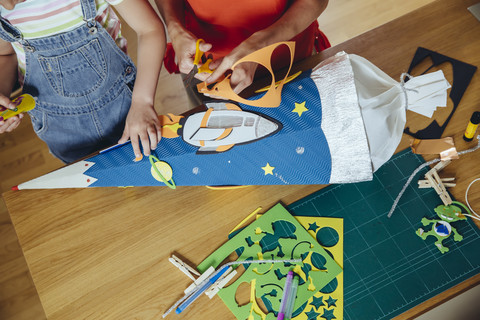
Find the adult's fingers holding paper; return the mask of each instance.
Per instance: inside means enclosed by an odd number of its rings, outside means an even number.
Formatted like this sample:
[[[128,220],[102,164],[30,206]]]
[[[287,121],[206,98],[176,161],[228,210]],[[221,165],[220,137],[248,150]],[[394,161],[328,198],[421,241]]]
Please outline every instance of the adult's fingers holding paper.
[[[204,80],[208,83],[213,83],[215,82],[223,76],[227,71],[231,70],[232,65],[236,61],[232,61],[231,57],[226,56],[222,59],[213,61],[210,65],[210,68],[215,71]]]
[[[249,62],[245,62],[237,66],[232,73],[230,82],[232,87],[233,91],[238,94],[239,93],[252,84],[257,66],[256,63]]]

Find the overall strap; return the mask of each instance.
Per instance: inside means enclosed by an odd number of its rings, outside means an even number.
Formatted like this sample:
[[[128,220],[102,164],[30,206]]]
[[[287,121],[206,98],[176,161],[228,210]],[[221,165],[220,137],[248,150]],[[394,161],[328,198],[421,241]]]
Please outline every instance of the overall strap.
[[[8,42],[20,42],[24,39],[20,31],[9,22],[7,20],[0,16],[0,38]]]
[[[96,4],[95,0],[80,0],[82,10],[84,19],[87,23],[91,23],[90,22],[94,23],[96,17],[97,11]]]

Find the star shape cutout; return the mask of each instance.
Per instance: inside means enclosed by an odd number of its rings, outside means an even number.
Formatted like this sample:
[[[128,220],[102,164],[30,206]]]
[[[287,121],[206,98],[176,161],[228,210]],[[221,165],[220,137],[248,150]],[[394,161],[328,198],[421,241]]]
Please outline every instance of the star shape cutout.
[[[270,166],[268,162],[267,165],[264,167],[261,168],[265,171],[265,175],[269,174],[273,175],[273,169],[274,171],[275,167]]]
[[[336,308],[336,301],[339,299],[333,299],[330,295],[329,298],[326,300],[325,301],[327,304],[329,309],[331,306],[335,306]]]
[[[325,305],[323,301],[323,297],[322,296],[318,297],[313,296],[315,297],[311,298],[313,299],[311,303],[309,304],[312,305],[318,310],[320,307]]]
[[[333,313],[334,311],[334,309],[332,309],[328,310],[324,308],[323,313],[321,316],[323,318],[327,320],[329,320],[336,319],[336,318]]]
[[[301,103],[295,103],[295,108],[291,111],[297,113],[298,113],[299,117],[301,117],[302,113],[309,110],[305,107],[305,105],[306,101],[305,101]]]
[[[316,231],[319,227],[316,223],[315,221],[314,223],[310,224],[309,222],[309,226],[308,230],[312,230],[312,231],[316,232]]]
[[[305,315],[309,318],[306,320],[317,320],[318,315],[320,315],[319,313],[315,312],[313,308],[308,312],[305,312]]]

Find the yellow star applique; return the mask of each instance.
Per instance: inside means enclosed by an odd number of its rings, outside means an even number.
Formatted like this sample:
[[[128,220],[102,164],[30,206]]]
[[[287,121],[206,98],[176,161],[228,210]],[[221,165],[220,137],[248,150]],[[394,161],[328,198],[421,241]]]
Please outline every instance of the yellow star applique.
[[[308,111],[308,110],[305,106],[306,101],[305,101],[301,103],[295,103],[295,108],[291,111],[298,113],[299,117],[301,116],[303,112]]]
[[[267,165],[264,167],[261,168],[265,171],[265,175],[269,174],[273,175],[273,169],[274,171],[275,167],[270,166],[268,162]]]

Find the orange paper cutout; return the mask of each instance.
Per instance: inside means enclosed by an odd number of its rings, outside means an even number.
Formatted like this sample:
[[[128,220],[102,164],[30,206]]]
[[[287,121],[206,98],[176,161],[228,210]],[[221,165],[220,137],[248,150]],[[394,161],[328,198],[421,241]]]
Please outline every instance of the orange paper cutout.
[[[182,118],[185,118],[182,116],[177,116],[170,113],[167,114],[169,115],[160,115],[159,118],[161,126],[161,129],[162,137],[167,138],[174,138],[178,137],[178,130],[181,126],[179,123]]]
[[[423,139],[425,140],[418,139],[414,139],[411,143],[411,147],[413,152],[417,154],[439,154],[442,161],[450,160],[459,158],[457,151],[454,145],[452,136],[440,139]]]
[[[298,72],[292,75],[289,75],[284,82],[285,83],[287,83],[294,80],[295,79],[302,73],[302,71],[298,71]],[[271,87],[270,86],[266,86],[266,87],[256,90],[255,93],[259,93],[269,91],[267,90]],[[275,84],[276,88],[282,81],[281,79],[279,82],[278,80]]]
[[[293,63],[295,47],[295,42],[291,41],[286,42],[279,42],[256,51],[239,60],[231,67],[233,71],[237,65],[244,62],[255,62],[265,67],[270,73],[272,77],[272,81],[268,90],[262,98],[255,100],[248,100],[241,97],[232,90],[230,83],[230,75],[214,85],[212,89],[209,89],[207,83],[203,82],[197,85],[197,89],[201,93],[207,94],[220,97],[245,104],[250,106],[275,108],[279,106],[281,102],[281,92],[290,72]],[[271,57],[276,48],[282,45],[286,45],[290,51],[290,64],[287,72],[283,80],[276,86],[275,76],[271,64]]]

